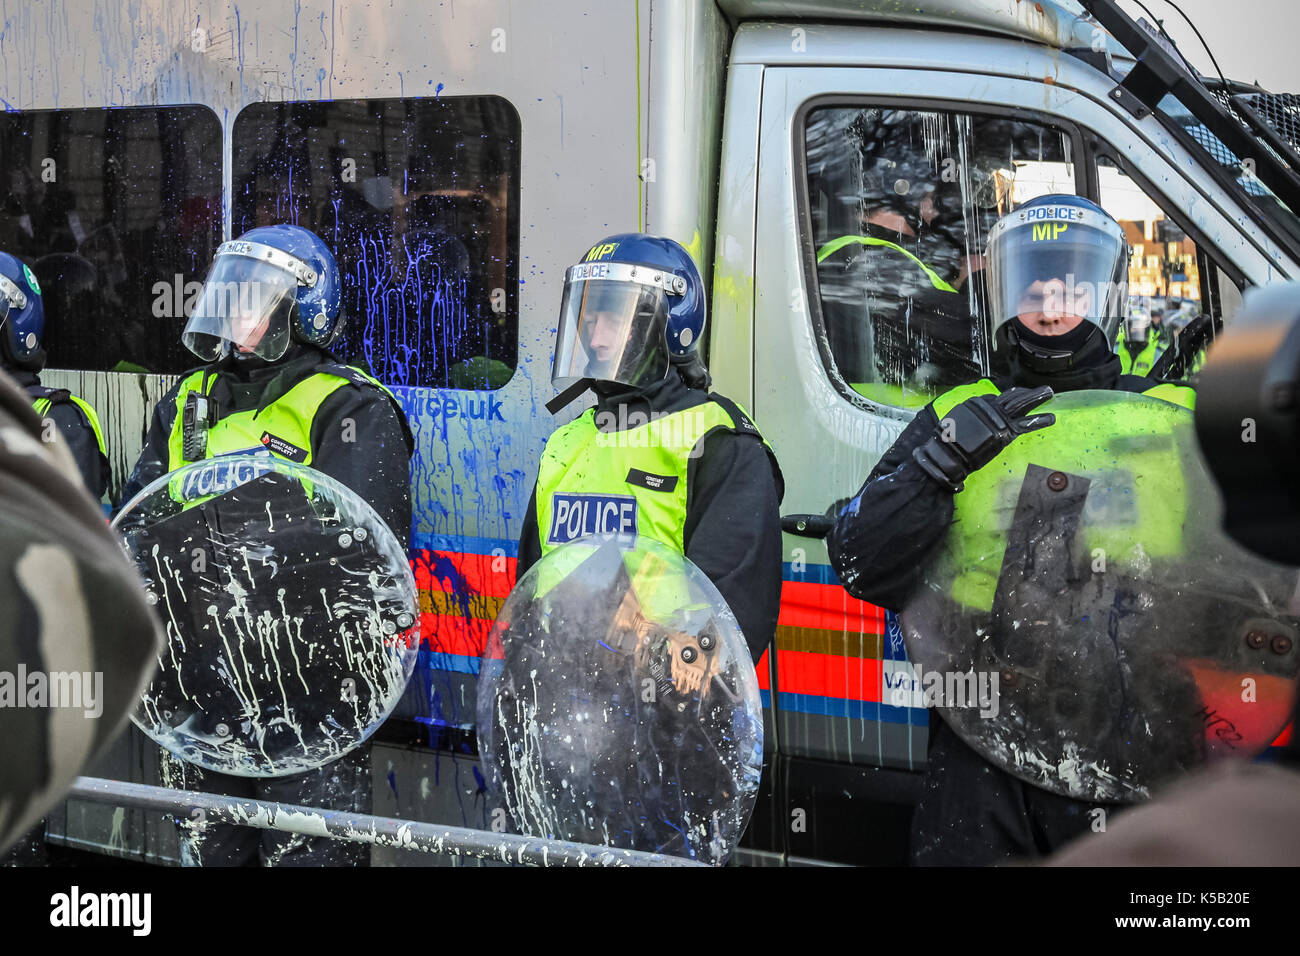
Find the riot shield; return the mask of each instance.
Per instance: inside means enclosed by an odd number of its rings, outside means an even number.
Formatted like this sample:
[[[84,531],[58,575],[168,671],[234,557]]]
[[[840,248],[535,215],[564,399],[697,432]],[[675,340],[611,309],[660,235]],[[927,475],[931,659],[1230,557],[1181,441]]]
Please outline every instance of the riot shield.
[[[1221,530],[1221,502],[1196,446],[1190,410],[1131,393],[1083,391],[1061,395],[1039,409],[1056,413],[1057,424],[1018,438],[1001,456],[969,478],[956,500],[954,523],[900,619],[908,652],[916,670],[915,694],[985,758],[1037,786],[1071,798],[1132,802],[1179,773],[1222,756],[1259,754],[1284,728],[1295,699],[1299,626],[1296,570],[1265,562],[1235,545]]]
[[[419,646],[418,602],[407,557],[391,531],[360,496],[322,473],[296,463],[258,455],[233,455],[190,464],[151,483],[121,511],[114,523],[166,630],[167,644],[159,658],[160,668],[132,718],[139,728],[176,756],[205,768],[239,776],[276,777],[313,770],[343,755],[366,739],[393,710],[413,670]]]
[[[491,634],[478,683],[478,730],[481,761],[519,831],[538,836],[671,854],[716,864],[725,861],[742,833],[756,800],[762,760],[762,710],[754,667],[734,616],[707,577],[681,554],[643,537],[634,548],[622,548],[618,541],[587,538],[552,551],[522,577],[502,607]]]

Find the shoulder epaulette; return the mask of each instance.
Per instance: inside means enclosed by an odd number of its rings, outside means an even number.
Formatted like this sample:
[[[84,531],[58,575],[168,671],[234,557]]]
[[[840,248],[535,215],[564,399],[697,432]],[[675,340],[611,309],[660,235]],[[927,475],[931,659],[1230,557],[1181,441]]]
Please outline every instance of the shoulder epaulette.
[[[709,400],[721,406],[731,418],[736,432],[742,434],[747,434],[762,439],[761,434],[748,415],[739,405],[730,399],[716,393],[709,393]]]

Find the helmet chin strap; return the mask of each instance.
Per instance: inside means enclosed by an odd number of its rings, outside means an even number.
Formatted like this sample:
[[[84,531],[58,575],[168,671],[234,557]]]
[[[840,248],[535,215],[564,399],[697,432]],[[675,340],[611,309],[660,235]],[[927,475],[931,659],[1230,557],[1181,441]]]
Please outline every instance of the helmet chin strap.
[[[289,356],[290,348],[286,348],[280,355],[273,359],[266,358],[253,351],[245,351],[236,346],[232,345],[227,353],[229,360],[233,366],[246,372],[252,372],[279,364]]]
[[[692,352],[688,356],[682,357],[672,356],[671,361],[672,368],[676,368],[682,380],[687,387],[698,390],[707,390],[711,384],[711,375],[699,356],[698,352]]]
[[[697,352],[685,357],[672,357],[670,361],[670,370],[675,368],[686,387],[698,390],[707,390],[711,384],[711,376]],[[553,416],[589,389],[595,390],[598,381],[590,378],[584,378],[575,382],[555,396],[545,404],[547,411]]]
[[[1074,330],[1061,336],[1044,336],[1034,334],[1022,326],[1017,318],[1005,324],[1007,342],[1017,351],[1023,365],[1037,372],[1047,374],[1059,373],[1086,366],[1097,365],[1103,351],[1109,351],[1099,328],[1090,322],[1083,323],[1081,333]]]
[[[1014,321],[1007,324],[1005,338],[1013,346],[1006,355],[1009,372],[1016,384],[1031,387],[1047,385],[1059,392],[1088,388],[1112,388],[1121,373],[1120,358],[1111,351],[1100,329],[1090,323],[1081,335],[1083,341],[1072,351],[1050,348],[1052,337],[1025,335],[1023,329],[1013,331]],[[1065,338],[1079,338],[1068,333]]]
[[[557,415],[559,411],[574,401],[584,392],[591,388],[595,383],[594,379],[584,378],[575,382],[555,396],[545,404],[547,411],[553,416]]]
[[[3,328],[4,323],[0,322],[0,366],[20,371],[40,373],[44,368],[47,360],[46,350],[42,347],[38,347],[25,357],[21,357],[11,351],[8,335]]]

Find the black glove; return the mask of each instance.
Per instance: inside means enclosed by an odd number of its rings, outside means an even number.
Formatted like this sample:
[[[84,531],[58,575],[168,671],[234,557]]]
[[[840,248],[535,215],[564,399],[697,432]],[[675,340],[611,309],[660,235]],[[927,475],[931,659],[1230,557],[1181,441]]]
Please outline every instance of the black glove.
[[[1180,379],[1189,373],[1196,358],[1223,330],[1222,319],[1202,313],[1184,326],[1156,360],[1146,377],[1154,379]]]
[[[937,434],[913,452],[913,458],[926,474],[953,493],[960,491],[967,476],[992,461],[1019,435],[1054,424],[1055,416],[1049,413],[1029,416],[1024,414],[1053,397],[1051,387],[1013,388],[999,395],[982,395],[971,398],[956,406],[940,424]]]

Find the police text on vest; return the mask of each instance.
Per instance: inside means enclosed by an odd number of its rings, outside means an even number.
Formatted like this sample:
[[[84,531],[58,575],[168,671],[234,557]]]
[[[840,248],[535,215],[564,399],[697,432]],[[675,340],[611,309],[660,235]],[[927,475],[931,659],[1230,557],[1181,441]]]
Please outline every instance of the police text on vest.
[[[552,497],[552,519],[548,540],[549,544],[563,544],[593,535],[614,536],[634,542],[637,535],[637,505],[635,497],[618,495],[557,494]]]

